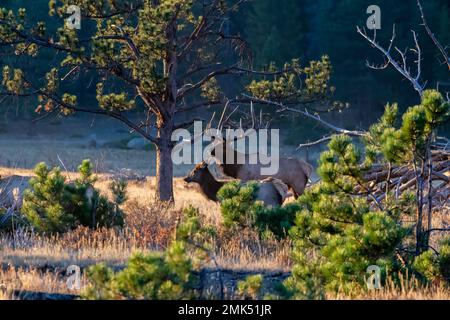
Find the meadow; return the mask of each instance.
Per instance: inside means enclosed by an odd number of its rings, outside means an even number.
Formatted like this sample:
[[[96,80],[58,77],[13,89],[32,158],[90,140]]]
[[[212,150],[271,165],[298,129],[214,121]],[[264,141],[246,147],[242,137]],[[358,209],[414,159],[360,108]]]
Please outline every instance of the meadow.
[[[75,295],[79,292],[68,289],[66,270],[69,265],[78,265],[83,269],[91,265],[102,262],[115,269],[121,269],[133,252],[145,252],[165,249],[172,238],[174,229],[182,208],[190,204],[198,208],[205,223],[214,225],[219,231],[220,236],[213,246],[219,267],[226,273],[232,273],[242,280],[245,276],[253,274],[276,275],[274,280],[280,280],[291,270],[290,245],[289,240],[261,240],[256,233],[250,231],[245,234],[228,235],[222,230],[220,209],[218,204],[205,199],[194,187],[187,185],[180,179],[176,179],[175,188],[176,204],[172,207],[154,203],[151,191],[154,185],[153,177],[149,177],[144,181],[130,181],[128,187],[129,199],[124,206],[126,217],[126,230],[116,231],[109,229],[92,230],[82,227],[59,236],[44,236],[17,229],[13,234],[0,236],[0,299],[17,299],[30,292],[43,292],[51,294],[62,294]],[[399,286],[389,282],[383,289],[354,294],[350,297],[345,294],[329,295],[329,299],[450,299],[450,291],[441,285],[420,286],[414,277],[405,277]],[[441,214],[435,216],[435,227],[449,226],[450,222],[449,215],[449,208],[444,208]],[[32,170],[0,168],[0,175],[5,176],[12,173],[19,175],[32,175]],[[107,192],[108,175],[100,174],[97,186]],[[233,292],[227,298],[237,298]],[[83,275],[82,284],[86,284],[87,280]],[[75,173],[66,173],[74,178]]]

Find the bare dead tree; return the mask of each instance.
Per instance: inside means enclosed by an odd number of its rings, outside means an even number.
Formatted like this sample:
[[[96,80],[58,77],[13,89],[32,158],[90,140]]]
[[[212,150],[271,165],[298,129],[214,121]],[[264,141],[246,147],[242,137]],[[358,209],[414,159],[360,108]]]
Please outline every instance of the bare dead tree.
[[[448,171],[449,167],[447,147],[437,146],[440,151],[432,150],[433,146],[436,141],[435,135],[431,132],[426,141],[426,151],[424,156],[414,159],[412,163],[412,168],[406,168],[401,178],[397,179],[396,191],[404,191],[414,186],[416,190],[417,212],[416,235],[416,254],[420,253],[423,247],[429,245],[429,236],[433,232],[432,225],[432,220],[433,206],[435,202],[434,197],[437,195],[444,197],[446,202],[450,195],[444,191],[449,187],[449,180],[443,173]],[[395,25],[393,25],[392,36],[389,44],[387,48],[384,47],[376,40],[377,34],[375,29],[372,36],[369,36],[365,29],[357,26],[357,32],[375,48],[382,53],[385,63],[378,65],[367,61],[366,63],[369,68],[376,70],[383,70],[390,66],[394,67],[401,75],[411,83],[415,91],[422,97],[427,83],[421,79],[422,69],[422,53],[417,34],[414,30],[411,30],[414,42],[414,48],[410,49],[416,58],[413,62],[413,68],[407,63],[407,55],[408,49],[401,50],[393,44],[396,38]],[[422,21],[427,33],[442,56],[450,71],[450,65],[446,49],[441,45],[428,25],[420,0],[416,0],[419,8]],[[423,208],[426,203],[427,207],[427,215],[428,221],[426,230],[423,226]],[[386,190],[388,190],[389,184],[392,177],[391,164],[388,171],[383,173],[388,179]],[[437,178],[444,182],[435,190],[433,186],[433,182]],[[427,187],[427,197],[424,196],[424,188]],[[438,161],[444,157],[444,164]],[[393,50],[397,53],[398,58],[395,57]],[[446,95],[448,101],[450,101],[448,92]],[[386,192],[381,196],[386,196]],[[441,171],[437,170],[437,166]]]

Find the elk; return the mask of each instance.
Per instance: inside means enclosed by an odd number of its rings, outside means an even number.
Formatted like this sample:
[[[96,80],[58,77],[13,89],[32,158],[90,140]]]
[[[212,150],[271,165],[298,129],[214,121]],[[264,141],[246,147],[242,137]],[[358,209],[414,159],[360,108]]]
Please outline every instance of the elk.
[[[290,158],[282,157],[279,160],[279,169],[277,174],[270,176],[265,176],[261,174],[262,165],[258,163],[256,164],[250,164],[249,159],[249,155],[237,152],[229,142],[224,140],[221,144],[222,148],[218,148],[222,154],[221,158],[225,160],[219,165],[225,175],[244,181],[257,180],[261,180],[270,177],[280,180],[291,189],[295,198],[297,198],[302,195],[305,189],[313,170],[312,165],[300,159],[289,157]],[[228,164],[226,160],[229,153],[233,153],[234,162]],[[239,158],[243,164],[236,163]],[[211,155],[216,156],[215,149]]]
[[[238,152],[234,147],[234,142],[246,138],[246,132],[242,135],[231,140],[225,137],[215,142],[216,146],[214,150],[212,150],[211,155],[216,158],[223,159],[219,165],[222,172],[227,176],[244,181],[257,180],[262,180],[270,177],[282,181],[292,192],[295,198],[297,198],[302,195],[311,176],[313,169],[312,165],[302,160],[291,157],[280,157],[279,162],[279,169],[276,174],[270,176],[261,174],[262,163],[252,164],[250,160],[250,155]],[[250,113],[246,121],[250,124],[249,128],[254,129],[267,129],[270,125],[270,120],[265,122],[261,109],[260,111],[259,120],[255,113],[252,102],[250,105]],[[219,130],[221,132],[226,122],[231,122],[230,118],[236,109],[232,111],[230,115],[225,118],[225,114],[228,104],[225,106],[218,124]],[[229,163],[225,160],[230,158],[230,153],[233,153],[233,161]],[[243,129],[242,117],[239,122],[239,128]],[[231,127],[237,127],[237,124],[231,124]]]
[[[193,182],[198,184],[202,193],[210,200],[217,202],[218,201],[217,194],[220,189],[225,183],[230,182],[230,180],[218,180],[211,172],[207,162],[203,161],[196,166],[184,179],[185,182],[189,183]],[[280,206],[289,195],[288,188],[284,183],[277,179],[268,178],[261,181],[258,181],[259,187],[256,199],[262,201],[267,206]]]

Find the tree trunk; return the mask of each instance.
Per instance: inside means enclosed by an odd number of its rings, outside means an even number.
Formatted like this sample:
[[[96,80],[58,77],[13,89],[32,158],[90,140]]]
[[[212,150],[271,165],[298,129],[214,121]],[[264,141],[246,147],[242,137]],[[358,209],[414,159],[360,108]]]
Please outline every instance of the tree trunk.
[[[157,117],[158,138],[157,149],[156,188],[157,186],[156,195],[158,200],[174,202],[173,187],[173,164],[171,154],[173,147],[171,139],[172,132],[174,128],[174,113],[177,100],[177,64],[176,37],[177,26],[176,19],[166,29],[166,38],[169,45],[164,60],[163,66],[164,72],[164,76],[167,77],[166,90],[163,100],[163,105],[160,109],[160,113]]]
[[[433,170],[433,163],[431,151],[431,138],[430,138],[427,144],[427,154],[428,160],[427,158],[428,166],[428,213],[428,224],[426,236],[426,242],[427,248],[429,245],[429,240],[430,234],[428,230],[432,230],[432,220],[433,204],[432,200],[433,200],[432,194],[433,188],[432,178]]]
[[[159,128],[158,133],[159,142],[157,146],[156,180],[156,199],[160,201],[168,201],[172,202],[174,200],[173,189],[173,164],[171,156],[172,148],[171,140],[172,128],[170,124],[164,124]]]
[[[424,161],[421,160],[421,167],[419,172],[417,168],[415,169],[416,173],[417,187],[416,193],[417,201],[417,215],[416,236],[416,256],[422,253],[424,249],[425,244],[423,224],[423,202],[424,172]]]

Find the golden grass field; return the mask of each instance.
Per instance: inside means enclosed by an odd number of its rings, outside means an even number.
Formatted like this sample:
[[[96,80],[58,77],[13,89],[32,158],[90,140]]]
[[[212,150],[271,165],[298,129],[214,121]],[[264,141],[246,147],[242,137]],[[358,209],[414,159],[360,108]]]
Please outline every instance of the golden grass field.
[[[170,207],[156,203],[153,199],[155,185],[154,174],[154,152],[106,147],[88,147],[86,142],[89,131],[80,131],[71,139],[64,138],[64,130],[77,131],[70,123],[66,126],[58,125],[38,137],[30,137],[18,129],[0,135],[0,177],[14,175],[28,177],[33,175],[31,168],[41,161],[67,169],[64,173],[69,179],[74,179],[77,174],[73,172],[82,160],[88,158],[94,163],[98,180],[95,186],[107,195],[112,172],[128,167],[138,174],[146,176],[142,181],[129,181],[127,189],[128,199],[122,208],[126,214],[126,227],[123,231],[105,230],[92,231],[85,228],[80,228],[63,235],[50,237],[43,236],[17,229],[12,235],[0,236],[0,299],[10,299],[14,297],[12,291],[30,291],[78,294],[67,288],[64,272],[69,265],[77,265],[83,268],[96,263],[103,262],[112,267],[122,267],[133,252],[139,251],[162,250],[171,241],[176,224],[181,214],[181,210],[188,205],[198,208],[204,222],[215,226],[219,233],[213,249],[219,266],[224,269],[251,271],[255,273],[264,272],[287,272],[291,270],[290,241],[262,240],[253,232],[241,233],[232,235],[222,232],[220,210],[219,205],[204,198],[194,186],[185,184],[180,177],[187,173],[190,166],[175,167],[175,204]],[[365,299],[450,299],[450,291],[440,286],[418,287],[415,279],[404,279],[401,287],[395,287],[391,284],[380,290],[355,294],[350,298]],[[437,227],[448,227],[450,223],[448,208],[443,208],[435,215],[433,225]],[[115,141],[122,139],[129,133],[120,132],[116,135],[108,135],[108,139]],[[333,295],[329,299],[350,299],[345,295]],[[86,280],[83,276],[81,284],[86,284]],[[289,154],[292,149],[286,148]]]
[[[260,240],[256,234],[251,233],[228,236],[221,236],[221,217],[219,207],[216,203],[206,200],[192,185],[187,185],[179,178],[175,178],[175,203],[173,207],[156,204],[152,198],[154,183],[154,177],[148,177],[145,182],[130,181],[128,185],[129,200],[123,205],[127,216],[127,231],[102,230],[92,231],[86,228],[81,228],[60,236],[46,237],[18,230],[11,236],[0,236],[0,299],[11,299],[11,290],[72,294],[76,293],[67,288],[66,279],[63,275],[67,267],[74,264],[83,268],[102,261],[112,267],[122,267],[133,252],[163,249],[171,239],[175,225],[182,208],[190,204],[198,208],[205,223],[214,225],[220,232],[214,248],[219,266],[224,269],[243,270],[255,272],[289,271],[292,265],[289,255],[290,241]],[[381,290],[355,294],[350,298],[357,299],[450,299],[450,291],[438,285],[419,289],[415,279],[405,279],[400,287],[395,287],[391,284]],[[30,169],[18,169],[0,168],[0,175],[5,176],[12,174],[27,176],[33,175]],[[106,194],[110,176],[105,174],[98,174],[97,187]],[[448,214],[436,215],[435,226],[441,226],[448,222]],[[332,295],[329,299],[350,299],[345,295]],[[76,173],[64,173],[73,179]],[[81,284],[86,284],[86,280],[83,276]]]
[[[65,283],[66,279],[58,274],[70,265],[77,265],[82,268],[102,261],[112,267],[122,267],[134,251],[158,250],[163,249],[172,238],[174,228],[183,208],[191,204],[199,209],[205,223],[212,224],[221,230],[221,217],[218,204],[205,199],[193,186],[187,184],[179,178],[175,178],[175,203],[173,207],[157,204],[153,201],[154,177],[148,177],[145,182],[130,181],[127,186],[128,200],[123,206],[127,216],[126,220],[127,226],[126,231],[103,230],[93,231],[81,228],[57,237],[45,237],[18,230],[11,236],[0,237],[0,286],[7,289],[66,293],[70,293]],[[289,242],[268,241],[262,242],[254,233],[223,238],[215,244],[216,257],[220,267],[226,269],[262,271],[288,271],[290,267]],[[33,176],[32,170],[0,168],[0,175],[4,177],[11,175]],[[108,194],[109,175],[98,174],[98,181],[96,185],[104,194]],[[66,176],[74,178],[77,174],[64,172]]]

